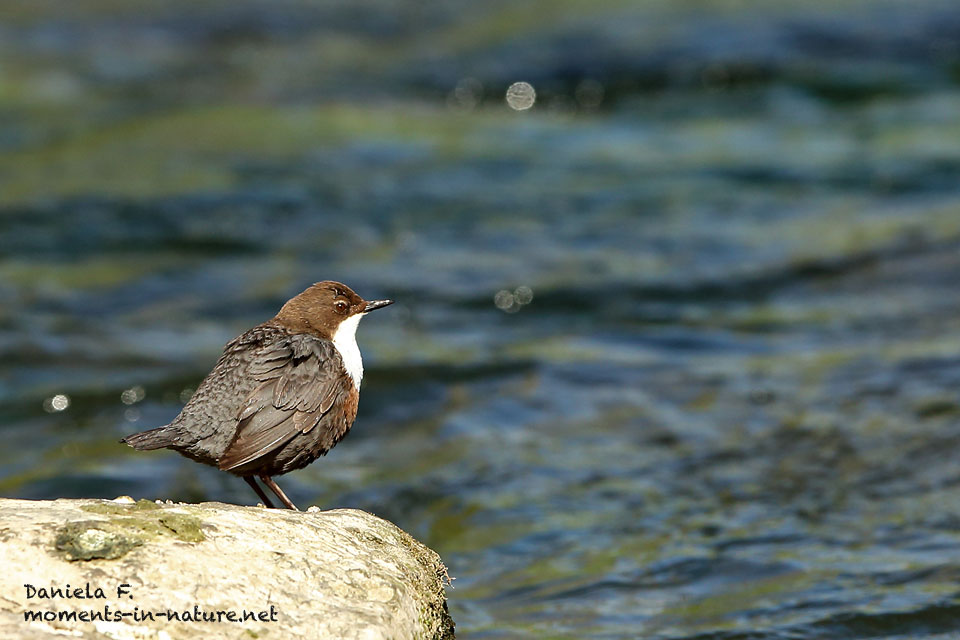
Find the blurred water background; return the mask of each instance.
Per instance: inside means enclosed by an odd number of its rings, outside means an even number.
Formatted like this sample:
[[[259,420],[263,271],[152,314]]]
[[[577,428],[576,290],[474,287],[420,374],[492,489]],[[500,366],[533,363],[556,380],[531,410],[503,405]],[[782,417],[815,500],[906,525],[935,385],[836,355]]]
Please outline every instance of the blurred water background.
[[[283,301],[317,279],[341,279],[367,298],[393,297],[399,304],[365,320],[358,334],[367,369],[359,416],[350,437],[327,457],[281,481],[296,503],[368,509],[395,522],[440,552],[456,578],[449,601],[461,638],[947,638],[960,631],[960,42],[960,6],[955,1],[545,0],[410,2],[355,0],[348,2],[33,0],[0,6],[0,495],[24,498],[137,497],[253,503],[244,482],[169,453],[136,453],[117,442],[122,435],[170,421],[231,337],[273,315]]]

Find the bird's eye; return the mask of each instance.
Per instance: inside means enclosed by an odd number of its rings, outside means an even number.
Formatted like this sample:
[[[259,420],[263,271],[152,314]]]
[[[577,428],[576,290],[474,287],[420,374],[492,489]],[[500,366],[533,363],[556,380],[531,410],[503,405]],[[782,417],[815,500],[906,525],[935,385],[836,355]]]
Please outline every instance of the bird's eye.
[[[348,308],[348,303],[342,300],[340,300],[335,303],[335,308],[337,312],[342,314],[346,312]]]

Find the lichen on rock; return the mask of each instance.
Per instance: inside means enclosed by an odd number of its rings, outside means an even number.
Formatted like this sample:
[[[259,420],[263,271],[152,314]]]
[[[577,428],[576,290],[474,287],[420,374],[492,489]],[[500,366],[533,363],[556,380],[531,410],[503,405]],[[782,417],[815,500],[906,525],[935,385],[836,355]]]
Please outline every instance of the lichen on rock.
[[[70,560],[117,559],[124,555],[133,548],[143,544],[143,540],[138,537],[125,535],[120,532],[108,530],[107,525],[94,521],[69,522],[58,530],[54,543],[55,548],[60,551]]]

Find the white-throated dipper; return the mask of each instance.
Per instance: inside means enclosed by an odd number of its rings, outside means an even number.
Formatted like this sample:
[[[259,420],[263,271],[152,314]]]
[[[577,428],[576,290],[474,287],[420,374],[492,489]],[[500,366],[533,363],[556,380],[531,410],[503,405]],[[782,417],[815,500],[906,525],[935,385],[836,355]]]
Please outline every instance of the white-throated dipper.
[[[392,300],[366,301],[341,282],[318,282],[284,304],[274,318],[251,329],[228,343],[220,359],[176,418],[168,425],[127,436],[122,441],[139,450],[170,448],[190,458],[242,477],[256,492],[266,507],[274,506],[253,477],[257,476],[289,509],[298,509],[271,477],[302,468],[326,453],[347,434],[356,416],[364,365],[354,336],[360,320],[367,312],[392,304]]]

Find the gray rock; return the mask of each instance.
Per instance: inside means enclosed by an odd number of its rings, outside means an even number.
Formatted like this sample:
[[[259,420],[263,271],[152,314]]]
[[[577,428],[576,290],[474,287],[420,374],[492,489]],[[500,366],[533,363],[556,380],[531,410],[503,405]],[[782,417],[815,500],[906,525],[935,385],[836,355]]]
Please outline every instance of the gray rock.
[[[359,510],[293,512],[213,503],[193,504],[157,503],[123,497],[113,501],[93,500],[32,501],[0,499],[0,637],[7,639],[56,637],[134,639],[226,638],[453,639],[454,625],[447,610],[444,589],[449,580],[439,556],[391,523]]]

